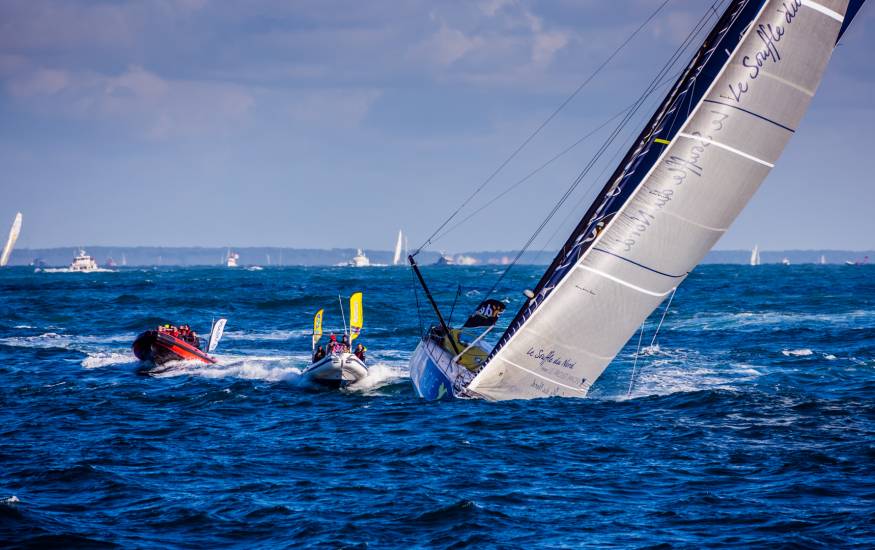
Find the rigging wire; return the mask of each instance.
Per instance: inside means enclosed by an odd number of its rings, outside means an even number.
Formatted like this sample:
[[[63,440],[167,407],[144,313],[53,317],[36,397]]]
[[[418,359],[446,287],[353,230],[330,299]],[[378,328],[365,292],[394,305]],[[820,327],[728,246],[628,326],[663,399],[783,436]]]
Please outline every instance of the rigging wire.
[[[664,0],[661,4],[580,84],[518,147],[472,192],[450,216],[413,252],[413,256],[418,255],[420,251],[431,243],[435,236],[443,230],[470,202],[481,191],[565,108],[636,36],[654,19],[671,0]]]
[[[637,348],[633,363],[633,367],[628,390],[627,397],[631,396],[636,375],[637,362],[640,354],[642,341],[646,319],[645,320],[640,327],[639,339]],[[657,327],[650,344],[647,349],[652,350],[660,329],[663,323],[671,305],[677,289],[677,287],[674,287],[670,297],[661,317],[660,321]]]
[[[503,191],[486,202],[461,220],[457,222],[432,239],[432,243],[436,242],[467,222],[515,189],[545,169],[554,162],[568,153],[634,107],[636,103],[633,103],[607,119],[598,126],[583,136],[516,182]],[[651,94],[657,90],[669,84],[681,75],[677,72],[674,76],[667,78],[656,88],[650,92]]]
[[[487,297],[491,295],[507,274],[515,265],[563,205],[569,197],[598,161],[638,110],[657,84],[674,65],[693,40],[702,30],[715,12],[715,5],[722,4],[723,0],[715,0],[684,40],[648,85],[633,107],[614,130],[561,197],[522,248],[518,252],[507,268],[503,271],[487,294]]]

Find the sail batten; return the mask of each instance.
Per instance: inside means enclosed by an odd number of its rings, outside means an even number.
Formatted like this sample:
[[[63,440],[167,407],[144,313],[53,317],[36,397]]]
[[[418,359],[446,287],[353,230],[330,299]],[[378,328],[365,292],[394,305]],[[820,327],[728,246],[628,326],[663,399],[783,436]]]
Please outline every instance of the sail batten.
[[[475,393],[494,400],[559,395],[578,396],[586,391],[649,315],[683,280],[720,238],[771,170],[799,123],[812,97],[804,91],[816,89],[843,26],[848,0],[771,0],[751,1],[739,0],[732,2],[610,179],[537,285],[533,295],[518,313],[469,387]],[[841,15],[838,20],[824,10]]]

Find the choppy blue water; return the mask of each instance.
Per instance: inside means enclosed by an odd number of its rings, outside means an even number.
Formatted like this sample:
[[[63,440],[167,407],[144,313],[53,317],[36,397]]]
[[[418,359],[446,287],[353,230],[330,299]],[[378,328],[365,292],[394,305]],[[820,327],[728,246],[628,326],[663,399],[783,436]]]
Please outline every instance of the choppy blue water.
[[[336,547],[563,547],[732,546],[873,547],[875,535],[875,267],[815,266],[702,266],[680,288],[660,333],[658,349],[641,358],[631,400],[626,398],[635,346],[628,346],[594,387],[589,399],[494,403],[471,401],[429,403],[416,399],[405,364],[417,341],[419,326],[408,269],[280,268],[255,272],[221,269],[134,270],[95,274],[35,273],[23,268],[0,270],[0,539],[13,543],[50,545]],[[360,387],[341,392],[316,391],[301,384],[298,374],[308,360],[311,313],[325,306],[327,325],[341,326],[336,295],[361,289],[365,292],[365,341],[374,372]],[[204,332],[219,314],[230,318],[216,367],[188,364],[158,377],[140,376],[128,346],[138,332],[163,321],[187,322]],[[464,286],[456,321],[475,305],[495,276],[495,268],[433,268],[426,273],[448,309],[458,280]],[[542,269],[523,267],[509,277],[500,295],[520,299],[520,290],[533,285]],[[655,313],[645,330],[647,344],[659,316]]]

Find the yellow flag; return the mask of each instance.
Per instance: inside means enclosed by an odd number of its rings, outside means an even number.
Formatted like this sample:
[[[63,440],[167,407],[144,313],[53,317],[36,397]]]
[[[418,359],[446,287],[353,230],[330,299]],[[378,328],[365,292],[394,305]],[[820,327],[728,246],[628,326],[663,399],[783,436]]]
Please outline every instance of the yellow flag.
[[[323,333],[322,329],[323,309],[320,309],[314,317],[314,325],[312,339],[312,347],[315,348],[316,344],[320,340]]]
[[[362,292],[355,292],[350,298],[350,343],[358,337],[363,325],[363,317],[362,296]]]

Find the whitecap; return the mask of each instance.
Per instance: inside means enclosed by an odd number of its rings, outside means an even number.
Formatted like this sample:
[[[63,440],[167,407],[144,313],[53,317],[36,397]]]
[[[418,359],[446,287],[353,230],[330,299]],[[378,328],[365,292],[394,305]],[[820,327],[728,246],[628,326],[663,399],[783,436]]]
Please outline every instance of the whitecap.
[[[813,350],[806,348],[801,348],[803,349],[782,350],[782,354],[789,357],[790,356],[798,357],[807,356],[813,355]]]

